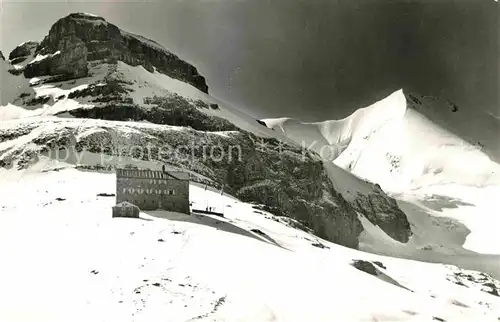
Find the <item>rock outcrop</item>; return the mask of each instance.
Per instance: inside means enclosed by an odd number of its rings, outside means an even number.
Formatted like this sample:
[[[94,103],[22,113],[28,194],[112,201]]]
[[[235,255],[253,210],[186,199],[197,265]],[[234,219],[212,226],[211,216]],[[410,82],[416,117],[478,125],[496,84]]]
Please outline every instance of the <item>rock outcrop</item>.
[[[80,13],[73,13],[59,20],[51,27],[49,33],[37,47],[35,54],[45,58],[29,64],[25,70],[25,77],[52,75],[64,75],[67,79],[88,76],[88,62],[97,61],[104,61],[108,63],[115,63],[119,60],[129,65],[134,66],[140,65],[150,72],[157,71],[190,84],[208,94],[208,87],[204,77],[200,75],[195,67],[184,61],[155,42],[151,40],[121,30],[101,17]],[[12,56],[20,56],[23,52],[20,48]]]
[[[33,56],[39,44],[38,42],[33,41],[29,41],[23,43],[19,45],[11,51],[8,57],[9,61],[10,59],[11,64],[18,64],[24,62],[31,56]]]
[[[0,50],[0,59],[5,61],[5,58],[2,52]]]
[[[404,243],[408,242],[412,234],[411,227],[406,215],[398,206],[395,200],[387,195],[378,187],[372,194],[363,195],[359,194],[355,199],[353,205],[355,209],[366,217],[371,223],[380,227],[387,235],[396,240]]]
[[[203,109],[210,109],[209,105],[202,101],[193,101],[175,94],[169,96],[149,98],[149,104],[153,105],[146,109],[137,104],[133,103],[131,98],[110,97],[107,91],[109,84],[105,86],[90,87],[81,92],[74,92],[69,95],[69,98],[75,98],[79,95],[91,95],[103,95],[112,98],[104,108],[81,108],[69,111],[69,114],[78,118],[90,118],[120,121],[147,121],[152,123],[168,125],[188,127],[202,131],[239,131],[240,129],[232,123],[222,118],[214,116],[209,116],[203,112]],[[95,103],[103,99],[99,97],[96,97]]]

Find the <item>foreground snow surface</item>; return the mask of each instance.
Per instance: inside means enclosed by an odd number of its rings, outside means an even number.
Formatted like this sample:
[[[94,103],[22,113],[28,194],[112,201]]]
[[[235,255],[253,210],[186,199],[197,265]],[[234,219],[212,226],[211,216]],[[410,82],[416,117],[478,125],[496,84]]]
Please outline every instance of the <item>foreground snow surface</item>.
[[[453,266],[424,263],[369,254],[345,248],[319,239],[314,236],[286,225],[285,221],[212,189],[192,184],[189,190],[194,209],[203,209],[208,205],[223,213],[225,217],[180,214],[160,211],[141,213],[141,219],[111,218],[111,208],[116,198],[97,195],[115,193],[115,173],[83,172],[70,167],[52,168],[48,171],[35,168],[23,172],[0,170],[0,304],[0,321],[357,321],[497,321],[500,316],[500,298],[485,292],[474,285],[459,285],[449,280],[459,270]],[[380,262],[385,268],[376,266],[381,275],[375,276],[356,269],[349,264],[355,259]],[[312,244],[327,246],[322,249]]]

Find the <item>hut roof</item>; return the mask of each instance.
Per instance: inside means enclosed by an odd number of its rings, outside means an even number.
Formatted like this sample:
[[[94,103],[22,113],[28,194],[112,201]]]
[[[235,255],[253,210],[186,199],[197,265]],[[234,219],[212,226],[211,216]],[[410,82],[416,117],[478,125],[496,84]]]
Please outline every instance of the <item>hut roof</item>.
[[[119,203],[114,206],[115,207],[129,207],[138,208],[137,206],[131,203],[126,201],[123,201]]]
[[[168,171],[164,172],[160,170],[136,169],[129,169],[117,168],[116,171],[117,176],[123,178],[161,178],[179,180],[185,181],[189,181],[190,178],[189,173],[180,171]]]

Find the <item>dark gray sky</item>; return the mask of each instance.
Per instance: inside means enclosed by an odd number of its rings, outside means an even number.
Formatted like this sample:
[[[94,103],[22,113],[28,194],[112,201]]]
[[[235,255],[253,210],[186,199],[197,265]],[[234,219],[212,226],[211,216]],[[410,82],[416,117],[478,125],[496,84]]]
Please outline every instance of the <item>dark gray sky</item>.
[[[436,95],[453,101],[463,108],[483,108],[499,115],[498,92],[499,58],[498,3],[493,0],[428,0],[424,1],[384,0],[212,0],[135,1],[131,2],[117,1],[88,2],[52,1],[9,2],[4,0],[1,7],[0,34],[0,48],[6,55],[18,44],[24,41],[41,39],[57,19],[71,12],[87,12],[100,15],[121,28],[153,39],[194,64],[207,79],[211,94],[238,105],[252,115],[260,117],[292,116],[307,120],[316,120],[345,117],[356,109],[383,97],[400,88],[410,89],[426,95]]]

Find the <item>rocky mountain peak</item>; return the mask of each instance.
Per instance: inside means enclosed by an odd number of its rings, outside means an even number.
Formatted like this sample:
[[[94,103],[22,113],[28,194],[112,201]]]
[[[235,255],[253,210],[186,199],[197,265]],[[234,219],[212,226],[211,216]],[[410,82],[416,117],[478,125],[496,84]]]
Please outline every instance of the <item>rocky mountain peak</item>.
[[[24,73],[26,77],[56,75],[65,79],[84,77],[88,75],[88,62],[101,61],[108,63],[115,63],[120,60],[131,66],[142,66],[147,70],[151,72],[157,71],[164,74],[192,85],[202,91],[208,94],[208,87],[204,77],[200,75],[195,67],[181,59],[157,43],[144,37],[129,33],[108,22],[103,17],[82,13],[73,13],[58,20],[51,28],[48,34],[38,46],[35,53],[40,58],[26,66]]]
[[[24,42],[19,45],[11,51],[8,57],[12,64],[17,64],[23,62],[28,59],[28,57],[32,56],[34,53],[39,44],[38,42],[32,41],[27,41],[29,42]]]
[[[105,20],[103,17],[88,13],[71,13],[65,18],[74,19],[83,19],[88,20],[101,21],[105,22]]]

